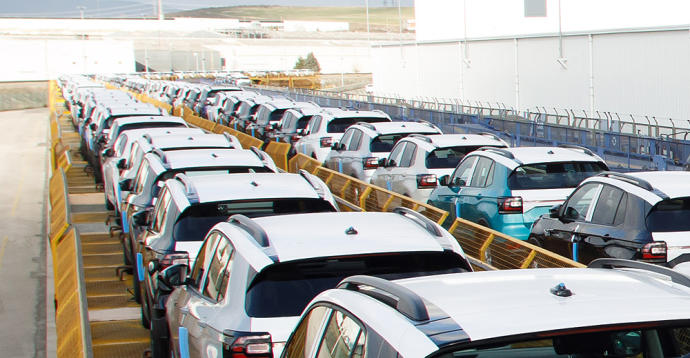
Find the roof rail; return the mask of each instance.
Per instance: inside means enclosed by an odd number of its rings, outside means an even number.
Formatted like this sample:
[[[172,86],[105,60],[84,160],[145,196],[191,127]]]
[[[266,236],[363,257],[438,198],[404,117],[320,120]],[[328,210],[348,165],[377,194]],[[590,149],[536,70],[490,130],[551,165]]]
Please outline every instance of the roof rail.
[[[672,282],[685,286],[690,288],[690,278],[681,273],[665,267],[644,262],[611,258],[599,258],[601,259],[596,259],[589,263],[588,268],[598,268],[613,269],[617,267],[624,268],[638,269],[648,271],[667,276],[671,279]]]
[[[168,164],[167,157],[164,151],[159,148],[154,148],[151,152],[159,157],[164,164]]]
[[[393,213],[396,213],[411,219],[432,234],[438,237],[443,237],[442,233],[434,222],[429,219],[418,212],[405,207],[397,207],[392,210]]]
[[[357,275],[346,278],[338,284],[337,288],[353,291],[356,291],[371,297],[391,307],[395,308],[398,312],[415,321],[424,321],[429,320],[429,314],[422,298],[414,292],[407,288],[396,283],[380,278],[362,275]],[[383,292],[383,294],[377,292],[373,290],[361,290],[360,286],[368,286]]]
[[[142,135],[142,139],[143,137],[149,144],[153,144],[153,141],[151,135],[148,133],[146,133]]]
[[[370,123],[366,122],[357,122],[354,124],[359,125],[360,125],[373,131],[377,130],[376,129],[374,125]]]
[[[503,156],[509,159],[515,160],[517,161],[514,155],[509,151],[503,148],[501,148],[485,146],[486,147],[481,147],[476,150],[479,151],[490,151],[502,156]]]
[[[189,202],[192,203],[198,203],[199,199],[198,194],[194,185],[194,184],[186,174],[182,173],[179,173],[175,175],[174,179],[180,182],[184,185],[185,189],[185,193]]]
[[[579,150],[583,151],[585,154],[593,157],[596,156],[590,149],[583,146],[574,145],[570,144],[559,144],[558,147],[562,148]]]
[[[250,149],[261,161],[266,161],[266,154],[255,146],[251,146]]]
[[[241,149],[241,145],[239,142],[239,141],[236,137],[232,135],[227,132],[223,132],[223,134],[228,140],[232,145],[233,149]],[[235,145],[238,144],[240,144],[240,146],[239,148]]]
[[[479,132],[478,134],[483,136],[487,136],[492,138],[498,141],[504,142],[503,141],[503,140],[495,134],[490,132]]]
[[[258,244],[262,247],[269,247],[270,243],[267,234],[263,228],[247,216],[240,214],[236,214],[229,217],[227,221],[229,223],[235,224],[241,227],[251,235]]]
[[[387,116],[389,115],[385,112],[379,109],[374,109],[370,111],[373,112],[377,112],[385,115]]]
[[[654,193],[663,198],[669,198],[666,194],[656,189],[647,181],[643,179],[632,176],[627,174],[610,171],[600,172],[597,176],[618,179],[639,187],[646,190]]]
[[[415,133],[411,134],[407,137],[413,138],[416,138],[426,142],[428,143],[432,143],[432,139],[423,134]]]

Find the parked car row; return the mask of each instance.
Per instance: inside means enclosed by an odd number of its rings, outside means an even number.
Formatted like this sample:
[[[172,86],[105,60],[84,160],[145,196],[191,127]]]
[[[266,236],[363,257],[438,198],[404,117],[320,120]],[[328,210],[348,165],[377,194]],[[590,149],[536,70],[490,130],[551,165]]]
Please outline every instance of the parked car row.
[[[412,183],[400,186],[400,191],[435,187],[428,197],[461,218],[465,213],[481,217],[483,207],[499,224],[521,235],[530,221],[538,220],[531,229],[570,238],[576,258],[591,260],[588,268],[472,272],[472,266],[453,236],[442,227],[408,208],[398,208],[389,213],[342,213],[325,183],[306,172],[294,174],[279,173],[269,156],[258,149],[242,150],[236,137],[202,133],[199,129],[155,125],[161,121],[141,115],[150,126],[125,127],[121,118],[113,119],[110,129],[123,127],[102,144],[103,176],[111,177],[112,192],[104,197],[120,212],[123,232],[127,232],[123,247],[124,260],[133,264],[134,291],[142,303],[142,322],[150,331],[153,357],[529,357],[681,357],[690,353],[690,276],[682,239],[690,200],[681,173],[611,173],[599,156],[581,147],[512,148],[493,135],[445,135],[429,123],[393,122],[384,114],[322,108],[305,127],[329,132],[326,158],[352,150],[373,167],[372,179],[393,189],[395,174]],[[608,257],[625,250],[626,258],[661,263],[665,266],[619,259],[595,259],[583,245],[600,245]],[[68,106],[80,107],[74,99],[74,79],[61,81]],[[628,237],[657,240],[652,244],[621,248]],[[625,239],[593,229],[622,226]],[[545,247],[551,237],[528,235],[531,242]],[[92,96],[97,105],[109,108],[108,99]],[[336,164],[342,172],[346,161],[342,155]],[[415,172],[409,177],[403,167]]]

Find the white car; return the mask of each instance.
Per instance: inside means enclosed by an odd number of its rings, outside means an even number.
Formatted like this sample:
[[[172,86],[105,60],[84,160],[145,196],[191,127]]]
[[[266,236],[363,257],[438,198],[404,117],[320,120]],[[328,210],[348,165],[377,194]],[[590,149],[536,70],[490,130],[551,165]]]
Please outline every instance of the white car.
[[[386,159],[380,161],[371,178],[371,183],[378,186],[409,197],[419,202],[426,203],[432,190],[437,186],[438,178],[450,174],[465,155],[482,147],[508,147],[507,143],[492,134],[484,133],[482,134],[451,134],[429,135],[413,134],[398,141],[395,145]]]
[[[386,158],[399,140],[413,134],[442,134],[441,130],[434,125],[427,122],[399,122],[372,123],[358,123],[349,127],[327,156],[324,162],[324,166],[368,183],[382,159]]]
[[[341,282],[337,288],[323,292],[310,303],[283,350],[283,358],[348,357],[391,358],[404,357],[454,358],[459,357],[687,357],[690,350],[688,335],[690,331],[690,278],[674,270],[640,262],[608,259],[594,262],[587,268],[531,269],[462,273],[391,281],[365,276],[350,277]]]
[[[208,235],[191,270],[191,277],[171,294],[167,302],[167,317],[175,357],[225,357],[229,356],[266,357],[279,356],[286,340],[309,301],[321,291],[335,287],[345,276],[367,274],[388,278],[398,278],[472,271],[469,263],[458,243],[447,231],[410,209],[400,209],[392,213],[322,213],[272,216],[252,219],[239,215],[232,216],[228,221],[217,224]],[[172,265],[162,276],[175,276]],[[180,264],[176,271],[184,270]]]
[[[390,122],[391,118],[383,112],[378,110],[370,111],[365,111],[351,110],[336,108],[323,108],[319,114],[313,115],[304,133],[304,136],[295,143],[294,147],[297,153],[301,153],[311,157],[323,163],[330,152],[333,144],[339,141],[346,129],[353,124],[361,122],[365,123],[386,122]]]

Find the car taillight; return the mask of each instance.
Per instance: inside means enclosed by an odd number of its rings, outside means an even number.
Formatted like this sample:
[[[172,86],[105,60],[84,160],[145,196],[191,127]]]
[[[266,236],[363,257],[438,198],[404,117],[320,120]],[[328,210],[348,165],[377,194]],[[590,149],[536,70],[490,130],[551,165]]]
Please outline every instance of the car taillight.
[[[297,135],[293,135],[291,138],[291,140],[293,143],[299,140],[300,138],[301,140],[301,136]]]
[[[499,214],[514,214],[523,212],[523,202],[521,197],[506,197],[502,198],[498,198],[498,208]]]
[[[417,176],[417,180],[418,188],[432,188],[437,186],[437,176],[434,174],[421,174]]]
[[[363,163],[365,169],[374,169],[378,168],[379,159],[375,157],[366,157],[368,158],[364,158]]]
[[[273,356],[271,337],[269,333],[238,332],[236,331],[225,331],[223,339],[223,358],[272,358]]]
[[[648,261],[659,262],[667,262],[667,246],[666,242],[662,241],[655,241],[646,244],[642,247],[641,251],[642,255],[642,260]]]
[[[264,130],[268,132],[268,131],[272,131],[273,130],[273,126],[269,124],[265,126],[264,129]]]
[[[177,252],[175,253],[167,254],[162,257],[159,261],[159,269],[162,270],[170,266],[177,264],[184,264],[189,265],[189,254],[185,252]]]
[[[332,145],[332,137],[321,137],[320,140],[320,146],[324,148],[333,146]]]

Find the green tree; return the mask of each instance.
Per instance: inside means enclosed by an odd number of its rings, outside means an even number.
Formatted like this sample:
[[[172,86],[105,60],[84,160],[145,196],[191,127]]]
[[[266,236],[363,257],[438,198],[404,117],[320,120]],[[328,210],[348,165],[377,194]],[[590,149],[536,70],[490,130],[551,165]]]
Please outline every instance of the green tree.
[[[321,69],[318,61],[314,55],[311,51],[306,57],[306,58],[299,57],[294,67],[296,69],[309,69],[314,71],[315,72],[320,72]]]

